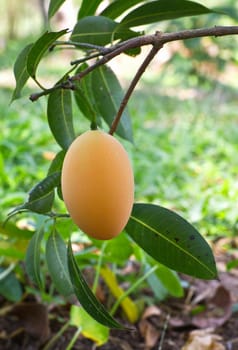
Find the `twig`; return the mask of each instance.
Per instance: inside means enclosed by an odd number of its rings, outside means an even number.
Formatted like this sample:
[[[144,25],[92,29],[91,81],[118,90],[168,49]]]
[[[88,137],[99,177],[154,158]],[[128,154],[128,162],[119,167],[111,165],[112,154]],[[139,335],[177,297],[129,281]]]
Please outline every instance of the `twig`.
[[[97,51],[105,54],[107,53],[109,49],[104,47],[105,46],[101,46],[93,44],[80,42],[77,42],[69,40],[67,41],[57,41],[50,47],[50,51],[54,49],[55,46],[73,46],[77,48],[86,49],[90,49],[90,51]]]
[[[30,101],[35,101],[41,96],[50,94],[53,91],[57,89],[75,89],[74,81],[78,81],[98,67],[105,64],[109,61],[115,57],[128,50],[148,45],[152,45],[158,47],[160,47],[167,43],[174,41],[185,40],[201,37],[207,37],[212,36],[217,37],[231,35],[238,35],[238,26],[216,26],[211,28],[193,29],[170,33],[160,33],[160,36],[156,33],[152,35],[146,35],[134,38],[128,39],[128,40],[113,46],[107,50],[109,53],[104,54],[102,58],[96,61],[95,63],[88,67],[83,71],[69,78],[65,81],[51,88],[39,93],[35,93],[30,96]]]
[[[157,53],[163,46],[164,45],[160,43],[156,42],[147,56],[139,68],[136,74],[131,82],[129,87],[121,102],[120,106],[116,115],[111,125],[111,127],[109,131],[109,134],[113,135],[113,134],[116,130],[121,118],[123,112],[127,104],[129,99],[137,84],[146,69]],[[159,36],[161,35],[160,32],[157,32],[156,35]]]
[[[162,350],[163,345],[165,337],[165,336],[167,329],[170,318],[170,314],[167,314],[164,325],[161,336],[158,348],[158,350]]]

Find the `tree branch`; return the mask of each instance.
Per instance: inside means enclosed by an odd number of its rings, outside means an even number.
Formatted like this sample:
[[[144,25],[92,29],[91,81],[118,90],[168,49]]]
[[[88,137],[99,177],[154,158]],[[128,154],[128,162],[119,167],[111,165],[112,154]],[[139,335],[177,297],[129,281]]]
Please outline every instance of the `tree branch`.
[[[106,50],[101,52],[102,58],[98,59],[95,63],[90,66],[83,71],[69,78],[64,82],[57,84],[53,87],[39,93],[35,93],[30,96],[30,101],[36,101],[40,97],[48,94],[57,89],[75,89],[73,82],[78,81],[98,67],[105,64],[109,61],[115,57],[128,50],[148,45],[152,45],[154,46],[161,47],[165,44],[170,42],[182,40],[186,40],[201,37],[207,37],[212,36],[217,37],[231,35],[238,35],[238,26],[216,26],[211,28],[206,28],[186,30],[170,33],[160,33],[160,36],[156,33],[152,35],[146,35],[129,39],[128,40],[112,46]]]
[[[163,44],[158,44],[158,42],[156,42],[151,50],[139,68],[136,74],[131,82],[129,87],[121,102],[120,106],[116,115],[111,125],[111,127],[109,131],[109,134],[113,135],[113,134],[116,130],[121,118],[123,112],[127,104],[129,99],[137,84],[145,70],[159,50],[163,47]],[[161,35],[160,32],[157,32],[156,35],[159,36]]]

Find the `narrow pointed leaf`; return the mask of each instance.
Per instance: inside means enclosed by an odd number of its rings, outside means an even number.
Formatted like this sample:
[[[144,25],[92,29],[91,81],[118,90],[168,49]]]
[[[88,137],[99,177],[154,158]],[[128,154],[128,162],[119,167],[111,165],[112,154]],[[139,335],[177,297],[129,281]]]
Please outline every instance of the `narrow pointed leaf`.
[[[93,0],[87,1],[89,0],[83,0],[79,11],[78,14],[78,19],[82,18],[87,16],[94,15],[96,10],[98,6],[103,0]]]
[[[47,113],[48,121],[51,131],[59,145],[66,150],[75,138],[75,134],[73,124],[72,101],[71,95],[71,91],[66,89],[57,89],[50,94],[48,100],[47,109]]]
[[[27,72],[27,68],[26,64],[28,55],[33,45],[34,44],[29,44],[22,50],[18,56],[14,65],[14,74],[16,82],[16,86],[13,92],[11,102],[21,97],[21,93],[22,89],[25,85],[29,77],[29,73]]]
[[[198,3],[192,1],[184,0],[175,0],[171,1],[163,0],[159,0],[146,3],[135,9],[125,16],[121,22],[121,25],[125,25],[128,27],[133,27],[148,24],[165,20],[169,20],[178,18],[182,17],[198,15],[207,14],[214,12],[206,7]]]
[[[193,226],[177,214],[165,208],[156,205],[139,203],[134,205],[132,213],[128,223],[126,227],[126,231],[138,245],[157,261],[172,269],[198,278],[207,279],[215,279],[217,275],[216,267],[214,257],[211,248],[205,240]]]
[[[54,16],[54,15],[60,7],[65,1],[66,0],[50,0],[48,11],[48,19],[49,19]]]
[[[115,1],[110,3],[100,14],[102,16],[108,17],[112,19],[114,19],[121,15],[124,12],[135,5],[139,4],[140,2],[144,2],[144,0],[128,0],[126,1]]]
[[[71,280],[74,288],[75,293],[82,307],[86,310],[88,314],[98,322],[107,327],[112,328],[123,329],[124,327],[117,322],[108,312],[103,305],[97,299],[87,284],[81,272],[76,263],[72,250],[71,244],[69,241],[68,248],[68,263]]]
[[[48,171],[48,175],[50,175],[56,172],[60,172],[62,168],[63,162],[65,155],[66,152],[64,150],[60,150],[62,151],[58,152],[52,161]]]
[[[52,280],[56,288],[62,295],[67,296],[73,294],[73,289],[69,274],[67,258],[67,249],[64,241],[58,232],[54,229],[49,238],[47,242],[46,249],[46,259],[49,272]]]
[[[41,274],[40,258],[41,254],[40,255],[41,249],[41,244],[44,234],[44,233],[43,229],[39,229],[39,230],[35,232],[30,241],[27,249],[25,261],[26,267],[26,271],[28,275],[31,279],[39,288],[43,289],[44,285]]]
[[[116,115],[123,97],[124,96],[123,91],[118,80],[116,76],[110,68],[106,66],[101,66],[93,71],[91,74],[92,76],[92,87],[94,98],[96,102],[96,106],[103,118],[110,127]],[[128,109],[126,108],[122,116],[116,132],[119,136],[133,143],[132,127]]]
[[[91,74],[84,76],[84,78],[80,80],[82,81],[76,82],[75,81],[76,89],[74,92],[74,96],[78,107],[85,117],[92,122],[96,122],[97,125],[100,125],[100,117],[99,113],[96,108],[95,102],[92,91],[92,85]],[[80,73],[81,72],[87,68],[88,66],[87,64],[83,64],[77,69],[76,74]]]
[[[32,189],[29,193],[28,201],[21,205],[14,209],[15,210],[11,213],[19,211],[25,209],[38,213],[42,213],[40,214],[46,213],[50,211],[52,207],[54,199],[54,188],[58,186],[60,183],[61,174],[60,172],[56,172],[52,174],[51,174],[41,181],[35,186]]]
[[[62,30],[58,32],[45,32],[32,46],[28,54],[27,59],[27,71],[29,75],[33,78],[35,78],[37,68],[40,61],[44,55],[47,51],[58,38],[67,33],[67,30]]]

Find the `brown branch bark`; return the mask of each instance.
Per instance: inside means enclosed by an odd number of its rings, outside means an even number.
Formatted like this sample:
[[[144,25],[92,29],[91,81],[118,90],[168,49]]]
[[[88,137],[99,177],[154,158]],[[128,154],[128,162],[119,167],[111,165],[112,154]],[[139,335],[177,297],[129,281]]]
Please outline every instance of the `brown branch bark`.
[[[161,47],[165,44],[173,41],[184,40],[201,37],[207,37],[212,36],[217,37],[231,35],[238,35],[238,26],[216,26],[211,28],[206,28],[186,30],[170,33],[160,33],[160,36],[156,33],[152,35],[146,35],[130,39],[119,44],[112,46],[110,50],[106,51],[105,55],[102,54],[103,57],[83,71],[67,79],[65,82],[58,84],[51,88],[43,91],[39,93],[35,93],[30,96],[30,101],[36,101],[40,96],[47,95],[53,91],[60,88],[69,89],[75,88],[73,82],[80,80],[85,76],[91,72],[98,67],[105,64],[112,59],[124,52],[128,50],[148,45],[152,45],[154,46]]]
[[[111,127],[109,131],[109,134],[113,135],[113,134],[116,130],[121,118],[123,112],[127,104],[130,97],[136,86],[142,75],[159,50],[164,46],[161,44],[155,43],[157,44],[154,44],[151,50],[139,68],[136,74],[130,84],[128,89],[121,102],[120,106],[116,115],[112,123]],[[160,35],[159,31],[155,34],[160,37]]]

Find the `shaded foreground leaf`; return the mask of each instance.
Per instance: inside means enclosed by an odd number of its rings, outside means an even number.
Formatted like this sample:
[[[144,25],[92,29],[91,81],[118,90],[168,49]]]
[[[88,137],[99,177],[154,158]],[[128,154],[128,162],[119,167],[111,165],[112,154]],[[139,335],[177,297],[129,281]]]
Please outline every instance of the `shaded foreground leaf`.
[[[43,238],[44,234],[44,232],[42,228],[35,232],[30,241],[26,252],[25,262],[26,266],[26,271],[31,280],[41,289],[45,288],[44,287],[44,284],[42,280],[40,262],[41,242]]]
[[[120,324],[112,317],[101,303],[97,299],[87,284],[79,268],[78,267],[74,257],[70,241],[69,240],[68,249],[68,261],[69,271],[71,279],[74,289],[76,295],[82,307],[86,310],[88,314],[98,322],[107,327],[112,328],[123,329],[124,327]]]
[[[132,213],[126,228],[126,232],[131,236],[136,243],[157,261],[174,270],[203,279],[215,279],[217,275],[216,267],[214,257],[211,248],[205,240],[193,226],[176,213],[156,205],[139,203],[134,205]]]
[[[51,234],[47,242],[46,249],[46,259],[49,272],[53,282],[56,288],[59,292],[65,296],[69,296],[69,295],[73,294],[73,287],[71,282],[68,268],[67,255],[67,249],[64,241],[59,233],[54,229]]]
[[[73,122],[72,104],[71,91],[66,89],[57,89],[50,94],[48,100],[47,108],[47,112],[48,122],[53,135],[58,143],[63,149],[67,149],[74,139],[75,137]]]
[[[163,0],[159,0],[146,3],[135,9],[125,16],[121,22],[121,25],[126,25],[127,27],[131,27],[143,25],[165,20],[169,20],[178,18],[183,17],[199,15],[215,12],[198,3],[192,1],[182,0],[175,0],[171,1]]]
[[[96,101],[96,106],[103,118],[110,127],[115,117],[118,110],[123,97],[123,91],[119,82],[115,74],[109,67],[105,66],[100,66],[91,73],[92,77],[92,87],[95,103]],[[133,136],[131,122],[129,114],[128,109],[125,109],[119,123],[116,133],[123,138],[133,143]]]
[[[91,74],[87,74],[81,81],[75,82],[76,88],[74,92],[74,96],[78,107],[83,114],[91,123],[99,125],[101,124],[100,116],[99,113],[96,108],[95,102],[92,91],[92,87]],[[88,68],[88,64],[84,63],[77,69],[76,74],[77,74]]]

